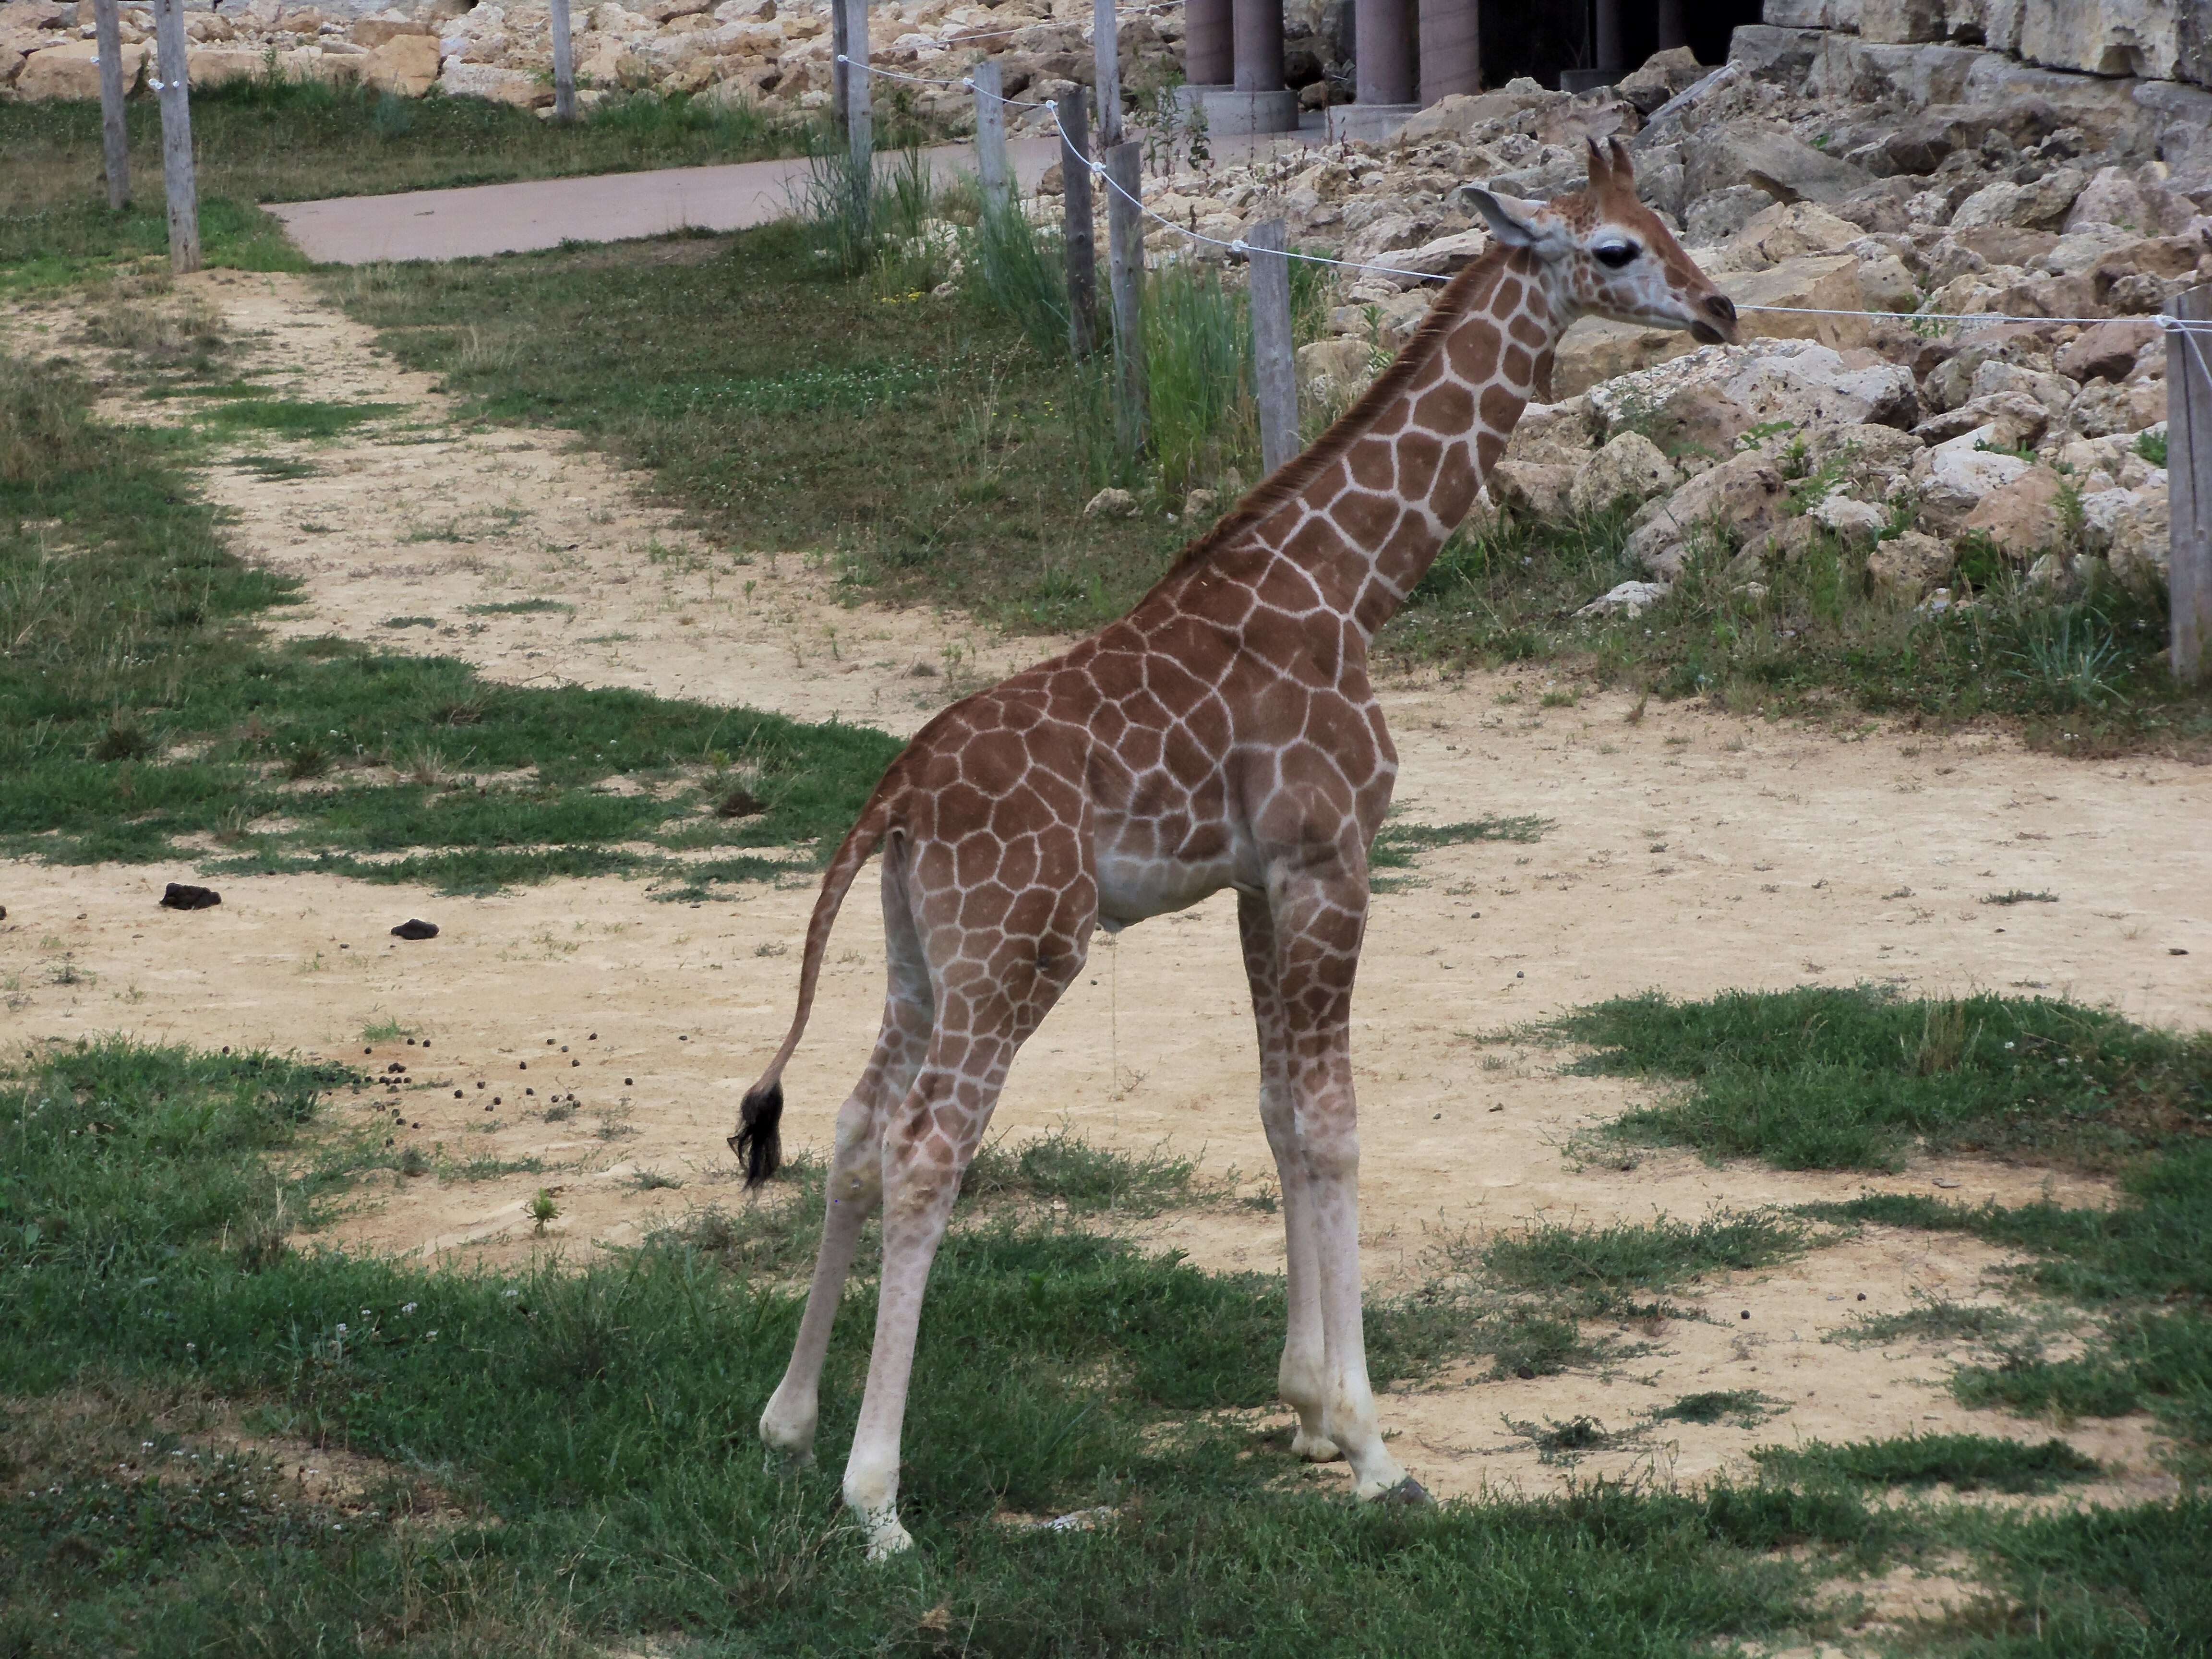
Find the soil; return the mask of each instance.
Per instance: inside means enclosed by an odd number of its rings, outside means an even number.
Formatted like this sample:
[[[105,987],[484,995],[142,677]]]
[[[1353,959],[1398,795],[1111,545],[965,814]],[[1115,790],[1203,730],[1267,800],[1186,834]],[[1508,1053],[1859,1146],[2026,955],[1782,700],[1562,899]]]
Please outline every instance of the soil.
[[[1640,1097],[1638,1085],[1561,1074],[1559,1052],[1511,1037],[1520,1024],[1613,994],[1881,982],[1910,994],[2033,990],[2114,1006],[2140,1021],[2196,1029],[2212,1010],[2206,774],[2166,759],[2083,763],[2029,752],[1994,730],[1944,735],[1752,720],[1601,693],[1577,695],[1534,672],[1396,681],[1382,695],[1402,754],[1401,809],[1420,823],[1528,812],[1551,821],[1540,841],[1436,848],[1373,907],[1355,1034],[1364,1115],[1363,1243],[1370,1285],[1398,1290],[1427,1278],[1441,1237],[1547,1218],[1595,1224],[1901,1190],[1975,1201],[2106,1201],[2094,1179],[1960,1158],[1874,1178],[1708,1165],[1683,1152],[1587,1158],[1585,1133]],[[327,1237],[431,1259],[502,1262],[632,1241],[698,1202],[740,1202],[724,1141],[742,1093],[785,1029],[812,881],[760,885],[711,908],[660,902],[623,878],[562,883],[476,900],[305,875],[226,881],[220,908],[176,914],[155,902],[188,866],[64,867],[0,865],[0,1041],[14,1046],[116,1031],[153,1042],[252,1045],[410,1070],[387,1134],[429,1153],[441,1173],[372,1188]],[[470,428],[428,379],[403,373],[298,279],[217,274],[196,280],[299,395],[404,404],[404,411],[323,444],[240,443],[313,461],[313,477],[276,482],[219,462],[205,476],[244,553],[300,577],[307,596],[278,626],[460,657],[501,679],[621,685],[908,731],[969,682],[1046,653],[1051,641],[991,638],[965,619],[847,604],[828,574],[798,556],[736,568],[630,477],[556,432]],[[1540,1490],[1599,1473],[1689,1480],[1746,1467],[1751,1445],[1955,1429],[2042,1438],[2051,1428],[1959,1408],[1942,1385],[1959,1354],[1931,1344],[1858,1348],[1826,1339],[1924,1294],[1986,1297],[2001,1256],[1969,1239],[1870,1229],[1786,1266],[1674,1295],[1687,1316],[1618,1335],[1624,1351],[1598,1371],[1502,1382],[1476,1366],[1386,1400],[1402,1460],[1432,1491]],[[1272,1175],[1255,1107],[1255,1051],[1228,895],[1106,942],[1016,1068],[994,1127],[1015,1137],[1062,1126],[1099,1145],[1184,1151],[1256,1196]],[[881,925],[871,895],[857,893],[838,927],[807,1040],[787,1074],[787,1146],[818,1149],[872,1041],[880,999]],[[1278,1223],[1233,1203],[1182,1212],[1134,1230],[1212,1268],[1279,1267]],[[2113,1471],[2090,1495],[2112,1501],[2172,1492],[2144,1418],[2064,1431]],[[1571,1465],[1548,1462],[1512,1426],[1585,1415],[1636,1437]],[[1735,1389],[1767,1395],[1775,1410],[1754,1428],[1650,1422],[1677,1395]],[[562,1214],[540,1238],[522,1210],[539,1186],[554,1187]],[[393,1108],[368,1090],[339,1104],[348,1126]],[[482,1158],[544,1166],[477,1181],[458,1170]],[[471,613],[522,598],[556,600],[559,611]],[[388,937],[410,915],[440,925],[435,941]],[[1992,907],[1984,896],[2018,888],[2056,901]],[[363,1040],[387,1021],[419,1039]]]

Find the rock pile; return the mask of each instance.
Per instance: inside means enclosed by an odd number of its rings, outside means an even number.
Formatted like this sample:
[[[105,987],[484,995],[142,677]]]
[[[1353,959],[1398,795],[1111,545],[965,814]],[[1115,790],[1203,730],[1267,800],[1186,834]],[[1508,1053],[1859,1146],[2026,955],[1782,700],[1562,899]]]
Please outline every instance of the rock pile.
[[[1656,58],[1617,87],[1571,97],[1524,82],[1425,109],[1389,144],[1306,152],[1230,170],[1192,168],[1158,181],[1149,204],[1179,224],[1224,243],[1271,216],[1288,219],[1296,246],[1387,267],[1346,273],[1332,336],[1300,350],[1304,388],[1324,402],[1348,402],[1419,324],[1443,276],[1478,258],[1487,241],[1465,192],[1474,184],[1539,200],[1581,186],[1585,137],[1623,137],[1636,154],[1640,191],[1743,311],[1746,344],[1698,349],[1685,335],[1587,319],[1561,343],[1547,403],[1530,408],[1490,484],[1494,507],[1542,519],[1626,503],[1637,508],[1631,550],[1652,579],[1617,603],[1649,604],[1702,544],[1735,548],[1729,580],[1748,587],[1825,536],[1861,548],[1875,583],[1902,596],[1937,595],[1961,562],[2002,562],[2060,592],[2099,566],[2142,592],[2166,580],[2165,337],[2151,319],[2180,290],[2212,280],[2212,96],[2189,87],[2028,70],[1999,52],[1942,46],[1945,102],[1924,96],[1932,71],[1857,46],[1848,76],[1790,30],[1740,30],[1732,63],[1710,72],[1679,52]],[[1147,240],[1160,254],[1225,261],[1233,256],[1158,226]]]
[[[198,88],[264,73],[354,84],[414,97],[433,90],[544,109],[551,106],[550,11],[544,0],[422,0],[367,12],[337,0],[320,5],[249,0],[227,9],[193,10],[188,18],[190,82]],[[811,110],[830,103],[832,16],[825,0],[635,0],[635,9],[616,0],[571,7],[576,70],[586,104],[623,88],[678,91]],[[945,0],[898,0],[870,8],[871,59],[883,69],[956,79],[983,55],[999,60],[1007,94],[1039,100],[1092,79],[1089,5],[1082,0],[1007,0],[995,7]],[[9,0],[0,5],[0,89],[25,99],[97,97],[90,0]],[[1124,85],[1138,94],[1168,82],[1182,39],[1179,6],[1125,19],[1120,33]],[[956,128],[971,117],[969,94],[958,88],[886,83],[878,96],[908,96],[920,112]],[[152,12],[142,4],[122,8],[127,83],[137,85],[152,51]]]

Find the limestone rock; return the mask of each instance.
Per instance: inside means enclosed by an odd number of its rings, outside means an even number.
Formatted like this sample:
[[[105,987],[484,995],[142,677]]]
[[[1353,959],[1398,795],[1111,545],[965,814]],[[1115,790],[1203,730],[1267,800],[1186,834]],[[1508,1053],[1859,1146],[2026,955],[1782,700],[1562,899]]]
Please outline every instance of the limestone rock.
[[[1839,493],[1829,493],[1808,510],[1806,518],[1833,533],[1848,545],[1871,546],[1888,526],[1888,514],[1881,508]]]
[[[2033,229],[2055,229],[2063,223],[2087,180],[2078,169],[2059,168],[2027,186],[2002,180],[1983,186],[1958,206],[1949,224],[1953,233],[1994,226],[2011,226]]]
[[[1553,404],[1532,404],[1526,407],[1509,438],[1506,456],[1518,461],[1573,467],[1582,466],[1599,447],[1600,434],[1589,398],[1580,397]]]
[[[1956,564],[1954,550],[1942,540],[1921,532],[1909,531],[1877,544],[1868,557],[1868,573],[1878,590],[1903,599],[1917,600],[1929,590],[1942,584]]]
[[[1784,498],[1784,483],[1776,462],[1760,453],[1741,453],[1692,479],[1669,498],[1649,503],[1638,514],[1625,550],[1633,561],[1664,580],[1674,580],[1700,539],[1729,532],[1747,537],[1765,528],[1779,512]]]
[[[396,37],[418,35],[436,39],[436,27],[430,22],[387,13],[358,19],[347,29],[347,37],[355,43],[373,50]]]
[[[542,100],[551,102],[551,87],[526,72],[485,64],[447,59],[437,81],[441,90],[447,96],[476,98],[529,108]]]
[[[1678,47],[1655,54],[1618,83],[1615,91],[1641,114],[1647,116],[1701,79],[1706,71],[1688,47]]]
[[[186,56],[188,88],[196,90],[254,78],[263,69],[264,59],[262,52],[250,48],[211,46],[188,49]]]
[[[1349,402],[1374,379],[1373,354],[1366,341],[1347,337],[1340,337],[1304,345],[1297,352],[1297,375],[1302,389],[1323,402]]]
[[[2066,530],[2060,501],[2065,482],[2051,468],[2035,465],[1984,495],[1961,525],[1961,533],[1981,533],[2008,558],[2021,563],[2061,544]]]
[[[2059,352],[2055,362],[2060,372],[2077,381],[2122,380],[2130,372],[2143,348],[2162,337],[2157,325],[2148,321],[2115,320],[2095,324]]]
[[[1139,508],[1135,498],[1128,490],[1115,487],[1109,487],[1099,491],[1085,505],[1083,514],[1086,519],[1101,517],[1124,518],[1134,516]]]
[[[1759,118],[1718,122],[1698,130],[1684,141],[1685,165],[1690,190],[1696,194],[1747,184],[1784,204],[1808,200],[1831,204],[1842,201],[1872,182],[1868,173],[1802,141],[1785,126]]]
[[[406,96],[421,96],[438,80],[440,70],[439,45],[434,38],[418,33],[399,33],[389,37],[375,48],[363,78],[374,88]]]
[[[1577,467],[1501,459],[1495,464],[1486,479],[1487,489],[1499,506],[1525,518],[1545,520],[1564,518],[1568,512],[1571,490],[1578,471]]]
[[[1940,534],[1951,534],[1960,529],[1985,497],[2028,472],[2031,464],[2015,456],[1988,452],[1975,447],[1990,434],[1983,428],[1942,445],[1930,453],[1926,476],[1921,480],[1921,523]]]
[[[2203,18],[2200,6],[2166,0],[2030,0],[2021,6],[2018,54],[2026,63],[2097,76],[2149,77],[2168,82],[2203,76]]]
[[[1569,507],[1576,514],[1587,516],[1603,512],[1624,502],[1638,507],[1653,495],[1672,489],[1681,482],[1681,474],[1656,443],[1640,433],[1628,430],[1614,437],[1587,460],[1575,475],[1569,495]]]
[[[2135,508],[2114,526],[2106,554],[2113,576],[2124,586],[2142,598],[2155,598],[2168,586],[2171,539],[2170,501],[2163,477],[2154,484],[2140,490]]]
[[[86,40],[46,47],[24,58],[13,88],[16,95],[24,100],[98,100],[100,69],[94,60],[97,49],[94,42]],[[148,60],[149,51],[143,44],[122,46],[125,88],[134,87]]]
[[[2098,381],[2084,386],[2066,413],[2066,423],[2075,434],[2092,438],[2138,433],[2158,424],[2167,418],[2167,393],[2165,381],[2161,380],[2118,383]]]
[[[1577,617],[1601,617],[1619,613],[1632,617],[1664,599],[1672,590],[1668,581],[1629,581],[1622,582],[1576,611]]]
[[[1791,258],[1768,270],[1723,276],[1717,283],[1737,306],[1745,331],[1773,337],[1812,339],[1834,348],[1864,347],[1873,337],[1857,277],[1858,260],[1850,254]]]
[[[2193,204],[2127,169],[2110,165],[2094,173],[2075,201],[2064,225],[2069,233],[2087,225],[2107,225],[2133,231],[2142,236],[2166,235],[2183,231],[2194,216]]]
[[[1861,238],[1860,228],[1810,201],[1792,204],[1775,203],[1753,216],[1723,247],[1718,268],[1741,271],[1764,270],[1796,258],[1835,254]]]

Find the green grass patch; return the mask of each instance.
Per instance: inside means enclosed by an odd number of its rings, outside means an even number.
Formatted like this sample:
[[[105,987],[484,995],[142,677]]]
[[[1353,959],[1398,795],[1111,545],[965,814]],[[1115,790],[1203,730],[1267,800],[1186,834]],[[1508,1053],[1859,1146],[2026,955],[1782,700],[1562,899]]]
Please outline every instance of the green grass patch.
[[[173,429],[101,428],[87,415],[87,389],[63,374],[0,359],[0,636],[20,642],[0,663],[0,849],[69,862],[179,858],[183,836],[213,836],[228,872],[320,870],[472,891],[555,876],[662,868],[668,860],[634,850],[641,840],[669,848],[835,844],[899,744],[884,733],[615,690],[499,687],[453,659],[393,657],[337,639],[275,644],[255,631],[259,614],[295,597],[289,583],[235,558],[180,472],[191,440]],[[726,820],[713,811],[741,778],[763,810]],[[599,787],[620,777],[652,781],[655,789],[616,793]],[[744,880],[763,872],[732,861],[714,878]]]
[[[1137,1158],[1093,1147],[1061,1128],[1027,1139],[1010,1148],[1003,1137],[980,1146],[963,1180],[963,1193],[983,1202],[1003,1200],[1062,1206],[1072,1214],[1119,1212],[1144,1217],[1206,1199],[1212,1194],[1198,1176],[1196,1161],[1157,1150]]]
[[[1900,998],[1878,989],[1806,988],[1779,993],[1728,993],[1705,1000],[1676,1001],[1656,993],[1603,1002],[1548,1024],[1548,1034],[1595,1048],[1571,1068],[1582,1073],[1655,1077],[1677,1085],[1662,1101],[1630,1111],[1607,1132],[1626,1139],[1692,1146],[1711,1158],[1755,1157],[1784,1168],[1894,1170],[1915,1149],[1978,1151],[2110,1168],[2138,1152],[2200,1133],[2212,1122],[2212,1042],[2144,1029],[2116,1014],[2051,1000],[1983,996],[1930,1001]]]
[[[1702,1391],[1682,1396],[1652,1413],[1653,1419],[1707,1425],[1725,1422],[1749,1430],[1780,1408],[1779,1404],[1755,1390]]]
[[[1483,1266],[1497,1279],[1516,1288],[1538,1291],[1613,1292],[1632,1289],[1662,1289],[1712,1273],[1750,1270],[1775,1264],[1802,1253],[1808,1240],[1805,1224],[1794,1218],[1766,1212],[1741,1213],[1722,1211],[1696,1223],[1678,1223],[1663,1218],[1649,1224],[1616,1224],[1592,1231],[1542,1221],[1492,1239],[1480,1252]]]
[[[258,478],[270,482],[281,482],[316,476],[320,471],[313,463],[295,458],[255,453],[232,458],[228,464],[239,470],[250,472]]]
[[[301,440],[321,440],[335,437],[360,424],[401,412],[407,405],[386,403],[362,402],[352,403],[258,398],[237,399],[216,404],[201,411],[198,418],[216,432],[228,434],[248,431]]]
[[[1924,1487],[1942,1483],[1960,1492],[1990,1491],[2010,1494],[2038,1493],[2102,1473],[2100,1464],[2056,1437],[2037,1444],[1971,1434],[1929,1434],[1837,1444],[1816,1440],[1790,1447],[1769,1446],[1750,1453],[1765,1474],[1779,1480],[1808,1485],[1832,1482],[1871,1486]]]
[[[1670,700],[1695,697],[1742,714],[1825,716],[1861,711],[1941,726],[1995,714],[2020,720],[2032,745],[2081,756],[2169,747],[2197,753],[2212,736],[2212,697],[2175,684],[2163,661],[2167,629],[2163,599],[2136,598],[2109,580],[2061,600],[2028,588],[2012,564],[1994,552],[1978,573],[1975,605],[1925,613],[1878,592],[1866,574],[1866,555],[1825,537],[1801,558],[1757,572],[1758,594],[1727,565],[1738,549],[1723,539],[1699,546],[1666,598],[1637,614],[1586,619],[1576,611],[1621,581],[1648,577],[1626,555],[1627,515],[1606,514],[1563,523],[1534,524],[1513,518],[1455,535],[1377,646],[1382,655],[1410,663],[1492,666],[1541,659],[1599,685],[1628,685]],[[1820,479],[1801,474],[1796,488],[1808,493]]]
[[[258,204],[803,155],[833,137],[819,117],[683,94],[625,94],[609,99],[571,126],[555,125],[532,112],[472,99],[404,99],[363,88],[258,80],[194,90],[192,112],[203,243],[210,264],[258,270],[303,269],[305,264]],[[166,246],[158,111],[150,95],[126,104],[134,202],[123,215],[107,210],[101,173],[100,113],[97,102],[13,102],[0,109],[0,149],[12,163],[0,181],[0,289],[52,285],[112,262],[164,255]],[[878,138],[893,146],[930,136],[907,99],[894,91],[877,102]]]
[[[2057,896],[2047,891],[2014,889],[1984,896],[1980,902],[1986,905],[2011,906],[2024,903],[2054,903],[2058,902]]]
[[[2013,1334],[2022,1324],[2021,1316],[2001,1305],[1961,1304],[1944,1297],[1916,1292],[1918,1306],[1897,1314],[1865,1316],[1826,1339],[1853,1346],[1871,1346],[1917,1340],[1989,1344]]]
[[[836,1460],[851,1432],[869,1337],[865,1283],[845,1311],[824,1382],[823,1470],[785,1481],[766,1468],[750,1425],[787,1358],[799,1305],[787,1283],[717,1254],[700,1225],[560,1271],[465,1273],[280,1244],[292,1225],[325,1215],[344,1172],[316,1108],[339,1076],[261,1056],[216,1058],[113,1044],[54,1048],[0,1087],[0,1388],[9,1429],[0,1505],[0,1630],[18,1650],[62,1654],[208,1650],[580,1653],[668,1637],[769,1654],[936,1647],[948,1620],[978,1653],[1281,1653],[1317,1627],[1358,1631],[1360,1650],[1433,1651],[1442,1629],[1454,1653],[1681,1655],[1820,1627],[1810,1593],[1824,1577],[1878,1561],[1891,1526],[1845,1494],[1723,1486],[1695,1496],[1593,1486],[1558,1499],[1452,1504],[1427,1513],[1357,1508],[1291,1480],[1287,1455],[1201,1413],[1268,1398],[1282,1317],[1279,1280],[1204,1273],[1173,1258],[1054,1228],[989,1223],[955,1229],[936,1263],[908,1418],[902,1510],[921,1549],[892,1571],[870,1567],[837,1514]],[[221,1399],[249,1431],[308,1446],[343,1445],[359,1467],[390,1472],[341,1511],[305,1498],[266,1462],[215,1457],[156,1408]],[[1398,1304],[1370,1309],[1379,1376],[1403,1376],[1418,1347]],[[1049,1514],[1103,1503],[1121,1518],[1074,1538],[1006,1527],[1002,1509]],[[2068,1590],[2094,1600],[2105,1583],[2062,1571]]]

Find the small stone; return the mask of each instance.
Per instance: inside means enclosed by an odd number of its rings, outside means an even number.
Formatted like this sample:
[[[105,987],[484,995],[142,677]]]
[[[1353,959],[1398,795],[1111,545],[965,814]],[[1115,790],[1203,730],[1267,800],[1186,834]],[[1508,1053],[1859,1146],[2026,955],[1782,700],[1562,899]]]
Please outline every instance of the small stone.
[[[436,925],[419,919],[410,919],[390,930],[392,936],[409,940],[426,940],[438,937],[440,930]]]
[[[1135,498],[1129,491],[1115,486],[1100,490],[1085,506],[1083,515],[1087,519],[1101,517],[1128,518],[1134,515],[1139,509]]]

